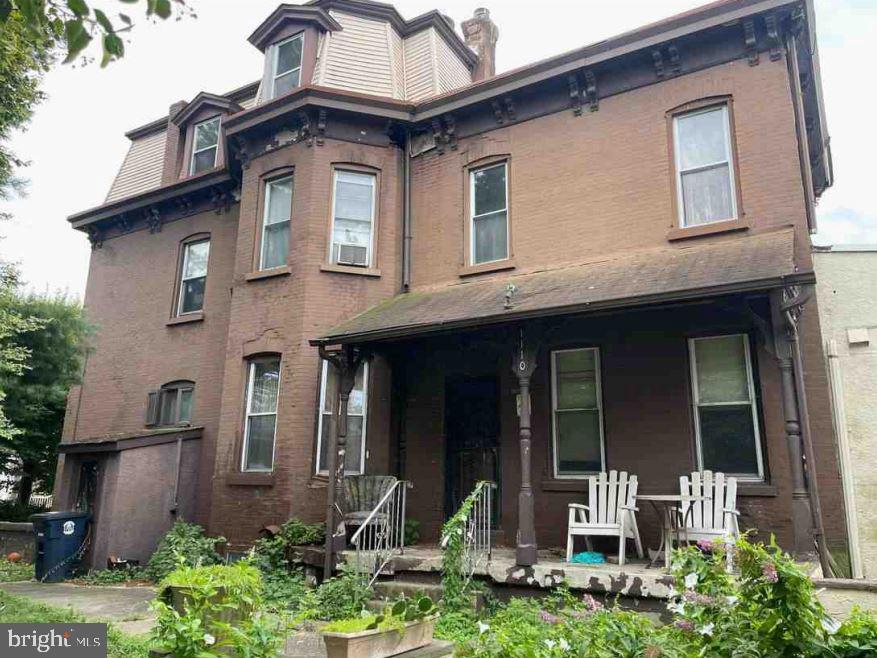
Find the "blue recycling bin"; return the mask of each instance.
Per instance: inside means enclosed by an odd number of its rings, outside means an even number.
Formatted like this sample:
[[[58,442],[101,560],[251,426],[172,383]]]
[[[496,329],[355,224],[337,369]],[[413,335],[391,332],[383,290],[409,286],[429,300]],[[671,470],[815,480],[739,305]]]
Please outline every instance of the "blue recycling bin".
[[[35,514],[30,517],[35,532],[35,547],[34,558],[35,578],[42,582],[59,582],[70,576],[73,570],[78,564],[84,552],[90,513],[82,511],[61,511]]]

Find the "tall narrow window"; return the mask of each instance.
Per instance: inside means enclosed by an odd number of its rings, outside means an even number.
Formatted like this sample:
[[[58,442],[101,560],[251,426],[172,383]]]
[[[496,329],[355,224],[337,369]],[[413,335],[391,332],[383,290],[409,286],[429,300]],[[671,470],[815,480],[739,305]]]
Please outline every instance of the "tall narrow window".
[[[266,183],[263,221],[260,256],[260,269],[268,269],[285,265],[288,261],[293,187],[293,177],[289,176]]]
[[[508,244],[509,240],[508,221],[507,178],[507,162],[470,171],[470,208],[471,216],[470,235],[471,249],[470,258],[472,264],[477,264],[503,260],[509,257]]]
[[[299,86],[301,74],[303,39],[303,34],[298,34],[276,45],[274,49],[275,55],[273,77],[272,97],[277,97],[286,93]]]
[[[346,443],[345,472],[354,474],[363,472],[365,464],[365,450],[367,407],[367,385],[368,365],[364,362],[358,369],[348,403],[348,428]],[[317,453],[318,457],[317,471],[324,474],[327,470],[327,459],[331,428],[335,412],[335,405],[338,382],[335,369],[328,366],[324,360],[321,379],[320,410]]]
[[[604,470],[604,460],[599,352],[597,348],[552,351],[552,380],[554,463],[555,477],[579,477]]]
[[[713,470],[751,479],[763,479],[763,469],[751,359],[748,337],[742,334],[690,339],[689,343],[699,468]]]
[[[220,127],[220,117],[218,116],[194,125],[190,174],[195,174],[212,169],[216,166]]]
[[[737,214],[728,107],[723,105],[691,112],[674,117],[673,124],[677,196],[680,227],[695,226],[719,221],[736,219]]]
[[[248,367],[248,378],[243,463],[243,471],[273,471],[274,450],[280,375],[280,357],[267,357],[251,360]]]
[[[376,178],[375,174],[336,170],[334,177],[332,244],[331,253],[332,263],[367,267],[372,260]]]
[[[179,296],[177,307],[177,315],[199,312],[203,309],[205,288],[206,283],[210,241],[206,239],[183,244],[182,263],[180,271]]]

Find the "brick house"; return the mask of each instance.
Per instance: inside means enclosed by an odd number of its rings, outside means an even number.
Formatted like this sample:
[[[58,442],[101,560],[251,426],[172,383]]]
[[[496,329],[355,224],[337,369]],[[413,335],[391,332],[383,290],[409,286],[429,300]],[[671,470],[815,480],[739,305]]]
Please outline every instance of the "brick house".
[[[841,493],[815,297],[809,234],[815,229],[814,200],[832,183],[811,3],[797,0],[726,0],[497,76],[493,51],[500,32],[482,8],[460,27],[436,11],[406,21],[392,6],[367,0],[314,0],[304,5],[281,4],[248,38],[266,57],[259,81],[224,94],[203,91],[171,107],[167,116],[128,132],[132,145],[103,205],[70,216],[72,228],[87,232],[93,247],[85,306],[99,330],[81,385],[70,396],[55,493],[58,507],[88,506],[96,518],[91,563],[102,564],[109,555],[146,560],[159,534],[177,517],[197,521],[236,547],[248,546],[263,527],[293,517],[324,521],[336,472],[396,475],[411,482],[406,514],[420,522],[423,542],[436,542],[442,524],[480,478],[498,482],[494,521],[497,542],[516,547],[518,564],[533,564],[538,548],[565,544],[567,502],[582,501],[586,474],[614,468],[638,474],[642,492],[673,493],[681,474],[706,468],[738,475],[742,526],[774,534],[787,549],[811,554],[816,537],[833,550],[845,547]],[[338,447],[342,389],[350,390],[342,452]],[[644,508],[639,525],[648,539],[656,534],[657,520]]]

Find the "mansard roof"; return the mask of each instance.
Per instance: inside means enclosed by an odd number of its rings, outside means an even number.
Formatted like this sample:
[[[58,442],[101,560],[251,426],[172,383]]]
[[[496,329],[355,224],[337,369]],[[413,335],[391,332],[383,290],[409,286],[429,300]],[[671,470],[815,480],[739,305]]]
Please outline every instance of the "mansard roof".
[[[223,96],[202,91],[198,93],[194,99],[173,116],[169,119],[175,124],[179,126],[183,125],[198,112],[204,108],[214,108],[232,114],[241,111],[243,108],[236,102],[227,96]]]
[[[323,31],[332,31],[341,30],[342,26],[333,18],[329,14],[327,10],[321,7],[286,4],[282,4],[275,9],[254,31],[247,40],[262,52],[271,44],[274,35],[288,22],[295,22],[315,25]]]

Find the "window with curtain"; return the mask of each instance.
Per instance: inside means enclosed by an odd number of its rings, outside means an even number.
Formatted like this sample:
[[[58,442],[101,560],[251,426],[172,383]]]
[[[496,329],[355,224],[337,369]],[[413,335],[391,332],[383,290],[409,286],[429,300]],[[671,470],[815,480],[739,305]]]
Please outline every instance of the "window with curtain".
[[[688,227],[737,218],[736,198],[730,134],[728,105],[720,105],[679,115],[673,118],[674,150],[680,227]]]
[[[472,265],[507,259],[509,255],[508,248],[509,233],[508,228],[507,163],[503,162],[470,171],[470,213],[471,217],[470,230],[470,260]]]
[[[556,350],[551,353],[554,462],[555,477],[578,477],[604,470],[604,461],[600,372],[600,357],[598,348]]]
[[[212,169],[216,166],[221,118],[217,116],[195,125],[193,131],[192,152],[190,166],[190,174],[195,174]]]
[[[293,187],[293,176],[288,176],[284,178],[268,181],[265,185],[263,220],[260,253],[260,269],[269,269],[286,265],[288,261]]]
[[[280,356],[259,358],[251,360],[248,365],[248,378],[246,398],[246,413],[244,443],[243,471],[273,471],[275,437],[280,377]]]
[[[304,35],[298,34],[273,46],[274,58],[273,64],[272,99],[289,92],[300,85],[303,43]]]
[[[350,394],[348,405],[348,429],[346,445],[345,471],[350,474],[361,474],[364,470],[367,410],[367,386],[368,364],[362,362],[356,374],[354,386]],[[320,398],[320,410],[317,452],[318,456],[317,473],[327,473],[327,459],[331,428],[335,418],[335,405],[338,388],[338,381],[335,367],[329,367],[328,362],[324,361],[322,367]]]
[[[745,333],[689,339],[698,458],[700,468],[723,472],[750,479],[763,479],[763,468],[749,340]]]
[[[338,264],[368,267],[372,260],[376,178],[375,174],[343,170],[334,170],[333,215],[331,262]]]
[[[196,241],[184,243],[182,253],[182,261],[180,269],[180,280],[178,286],[179,295],[176,315],[180,316],[185,314],[198,312],[203,310],[210,242],[208,238]]]

